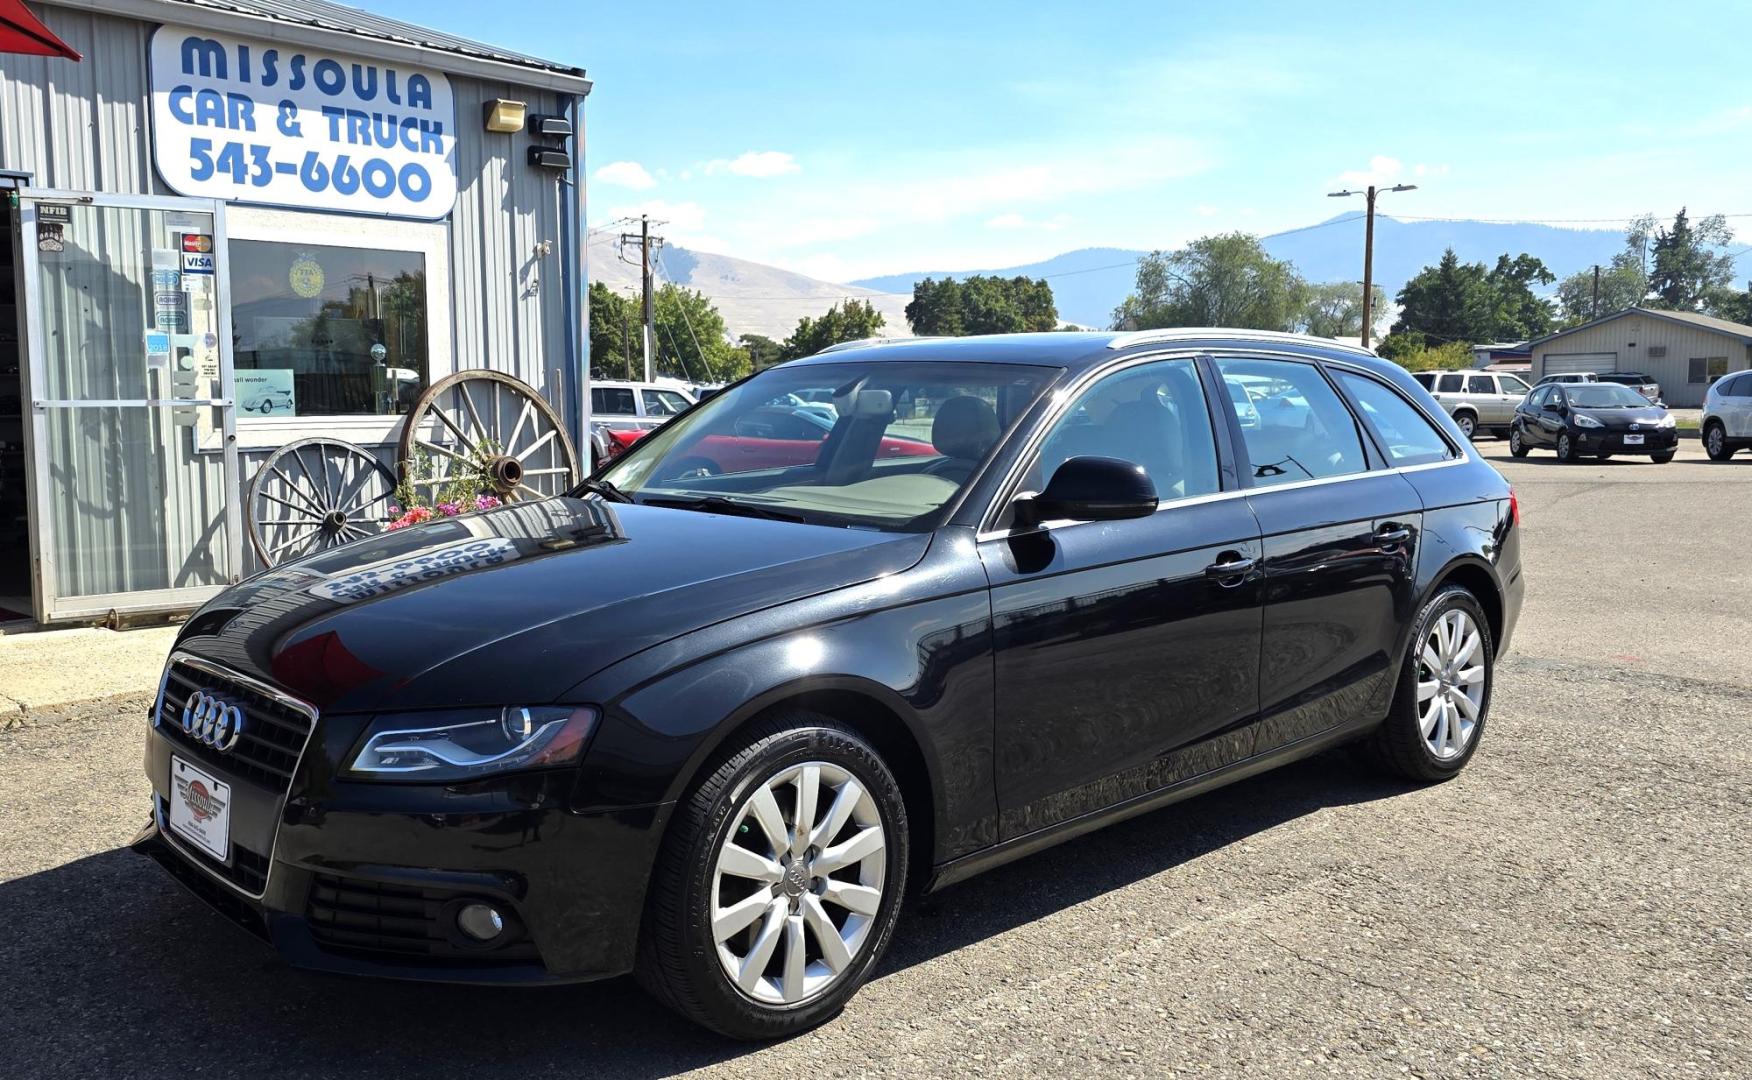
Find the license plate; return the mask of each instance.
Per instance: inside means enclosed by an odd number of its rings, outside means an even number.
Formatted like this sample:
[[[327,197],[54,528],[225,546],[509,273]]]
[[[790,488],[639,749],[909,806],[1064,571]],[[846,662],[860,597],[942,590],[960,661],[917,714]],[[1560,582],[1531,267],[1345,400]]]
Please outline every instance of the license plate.
[[[168,824],[175,833],[215,859],[225,863],[229,857],[229,816],[231,804],[231,786],[173,755],[172,759]]]
[[[1624,445],[1640,445],[1644,443],[1644,436],[1641,434],[1626,434],[1623,439]]]

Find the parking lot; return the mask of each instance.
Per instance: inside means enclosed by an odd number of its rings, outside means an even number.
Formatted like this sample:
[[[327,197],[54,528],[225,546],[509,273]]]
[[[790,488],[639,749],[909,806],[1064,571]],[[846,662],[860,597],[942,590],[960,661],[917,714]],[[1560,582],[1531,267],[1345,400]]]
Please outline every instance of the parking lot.
[[[1477,444],[1516,485],[1524,512],[1528,597],[1479,756],[1459,780],[1432,789],[1387,782],[1334,753],[1147,816],[950,889],[907,914],[882,972],[836,1023],[780,1046],[729,1045],[677,1021],[624,982],[550,991],[505,991],[354,981],[296,973],[180,892],[161,871],[121,848],[145,815],[138,710],[106,708],[0,735],[0,969],[7,977],[0,1062],[8,1076],[460,1076],[661,1075],[1064,1074],[1096,1067],[1119,1075],[1744,1076],[1752,1073],[1752,760],[1745,735],[1752,722],[1752,456],[1715,465],[1689,440],[1673,463],[1558,464],[1549,453],[1514,462],[1500,440]]]

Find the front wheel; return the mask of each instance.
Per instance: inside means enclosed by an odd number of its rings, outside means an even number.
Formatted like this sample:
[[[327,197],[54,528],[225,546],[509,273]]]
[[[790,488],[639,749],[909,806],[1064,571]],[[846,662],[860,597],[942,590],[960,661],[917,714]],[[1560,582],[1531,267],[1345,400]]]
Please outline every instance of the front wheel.
[[[1673,460],[1675,454],[1674,450],[1651,455],[1651,461],[1656,464],[1666,464]]]
[[[1512,456],[1518,458],[1526,457],[1529,452],[1530,448],[1526,443],[1521,429],[1518,425],[1509,430],[1509,448]]]
[[[1566,432],[1560,435],[1556,447],[1557,458],[1563,463],[1571,463],[1577,460],[1570,435]]]
[[[899,911],[908,868],[908,822],[898,783],[878,752],[856,732],[821,714],[794,708],[763,722],[677,808],[651,879],[636,978],[653,996],[688,1018],[728,1037],[753,1040],[792,1036],[834,1017],[861,985],[885,950]]]
[[[1442,781],[1460,773],[1475,751],[1482,736],[1490,701],[1495,651],[1489,624],[1477,599],[1463,586],[1449,585],[1438,592],[1420,611],[1389,714],[1368,745],[1371,756],[1386,769],[1411,780]]]

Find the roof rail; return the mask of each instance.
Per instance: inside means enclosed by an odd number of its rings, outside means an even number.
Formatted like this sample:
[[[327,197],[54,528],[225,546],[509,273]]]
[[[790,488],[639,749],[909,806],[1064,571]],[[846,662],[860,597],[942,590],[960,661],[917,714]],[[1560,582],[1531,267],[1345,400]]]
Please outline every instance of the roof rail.
[[[908,336],[876,337],[836,343],[819,350],[814,355],[822,355],[854,348],[871,347],[919,341],[940,340],[942,336]]]
[[[1302,334],[1262,330],[1209,327],[1175,327],[1120,333],[1108,341],[1107,348],[1117,350],[1137,345],[1199,338],[1220,337],[1269,341],[1292,341],[1339,348],[1371,356],[1377,355],[1373,351],[1333,339]]]

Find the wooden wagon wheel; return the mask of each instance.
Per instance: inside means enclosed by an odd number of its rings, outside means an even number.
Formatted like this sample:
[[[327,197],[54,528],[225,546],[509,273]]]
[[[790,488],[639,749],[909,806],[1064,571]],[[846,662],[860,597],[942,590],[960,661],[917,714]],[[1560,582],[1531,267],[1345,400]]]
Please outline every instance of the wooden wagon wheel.
[[[465,371],[446,377],[426,390],[416,401],[405,422],[399,446],[398,465],[402,479],[426,502],[432,502],[443,487],[463,477],[476,476],[488,491],[507,501],[537,499],[559,495],[579,480],[578,459],[558,414],[532,387],[508,375],[490,371]],[[431,467],[411,473],[412,462],[423,456]]]
[[[284,560],[338,546],[380,532],[389,520],[396,485],[394,476],[370,451],[346,441],[319,437],[295,441],[278,449],[260,465],[250,483],[247,502],[249,539],[263,565],[272,566]]]

